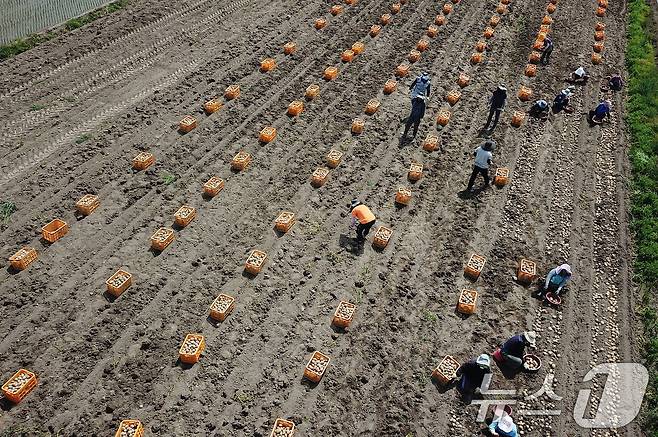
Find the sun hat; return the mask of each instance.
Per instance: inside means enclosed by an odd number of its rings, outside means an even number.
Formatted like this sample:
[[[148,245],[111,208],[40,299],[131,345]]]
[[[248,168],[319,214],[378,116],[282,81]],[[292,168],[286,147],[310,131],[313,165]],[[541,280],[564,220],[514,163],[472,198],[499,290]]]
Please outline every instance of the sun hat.
[[[353,209],[361,204],[361,203],[358,199],[354,199],[351,201],[350,208],[351,209]]]
[[[504,413],[500,420],[499,421],[496,428],[503,432],[508,433],[512,431],[514,427],[514,423],[512,417],[505,413]]]
[[[485,354],[481,354],[476,360],[476,364],[477,364],[481,366],[490,367],[490,359],[489,355]]]
[[[507,91],[507,89],[505,85],[503,84],[499,84],[498,87],[498,89],[505,91]]]
[[[535,347],[537,335],[535,331],[527,331],[523,333],[523,337],[526,342],[532,347]]]
[[[570,275],[572,275],[572,271],[570,265],[565,263],[566,264],[563,264],[558,267],[557,266],[556,273],[558,273],[558,275],[561,271],[565,271]]]

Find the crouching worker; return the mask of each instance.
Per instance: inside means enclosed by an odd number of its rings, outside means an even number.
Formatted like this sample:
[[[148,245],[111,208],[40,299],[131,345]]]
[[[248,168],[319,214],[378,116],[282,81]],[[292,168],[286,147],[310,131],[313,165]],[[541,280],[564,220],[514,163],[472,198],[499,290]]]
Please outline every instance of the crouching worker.
[[[601,124],[605,120],[609,121],[610,115],[611,100],[605,100],[600,103],[595,109],[589,112],[588,117],[590,121],[594,124]]]
[[[546,100],[541,99],[534,102],[534,103],[529,110],[529,115],[532,117],[543,120],[547,120],[549,113],[549,106]]]
[[[350,205],[350,211],[352,215],[352,225],[356,224],[357,243],[363,243],[370,230],[375,223],[376,219],[375,216],[369,208],[356,199],[353,199]]]
[[[614,74],[607,78],[608,80],[608,85],[611,90],[616,91],[620,91],[623,87],[623,80],[620,74]]]
[[[499,352],[494,355],[500,361],[502,365],[514,370],[520,370],[523,366],[523,357],[525,354],[525,348],[529,346],[534,348],[536,344],[536,333],[533,331],[527,331],[514,336],[509,339],[500,347]]]
[[[569,81],[574,83],[583,84],[587,82],[589,78],[589,76],[586,72],[584,68],[581,66],[573,72],[571,74],[567,81]]]
[[[573,94],[575,87],[570,85],[568,88],[562,90],[555,98],[553,104],[553,112],[558,113],[564,110],[566,112],[571,112],[574,110],[570,106],[570,98]]]
[[[518,437],[518,432],[516,424],[513,421],[512,417],[505,412],[503,412],[501,416],[494,418],[489,427],[489,431],[491,436],[496,437]]]
[[[463,364],[457,369],[456,374],[460,379],[458,383],[457,388],[465,402],[470,402],[470,401],[475,393],[479,393],[482,383],[486,375],[491,373],[490,362],[490,357],[486,354],[481,354],[477,359],[469,361]]]
[[[556,296],[560,295],[564,287],[570,279],[572,275],[571,267],[567,264],[562,264],[549,272],[546,278],[544,286],[542,291],[540,291],[539,296],[541,297],[550,292],[551,293]]]

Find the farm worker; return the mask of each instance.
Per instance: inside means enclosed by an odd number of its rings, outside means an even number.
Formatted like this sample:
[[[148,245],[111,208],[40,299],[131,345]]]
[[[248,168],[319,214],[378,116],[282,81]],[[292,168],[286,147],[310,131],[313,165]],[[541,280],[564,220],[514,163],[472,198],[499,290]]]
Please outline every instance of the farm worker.
[[[563,288],[567,283],[570,279],[572,275],[572,271],[570,266],[565,263],[551,270],[548,274],[546,278],[544,286],[543,291],[540,296],[544,293],[550,292],[557,296],[560,294]]]
[[[610,113],[611,101],[609,100],[605,100],[600,103],[594,110],[589,112],[589,115],[593,123],[598,123],[598,124],[602,123],[605,119],[610,117]]]
[[[430,95],[431,87],[431,79],[429,73],[424,72],[420,76],[416,77],[410,86],[412,108],[411,113],[407,119],[403,136],[405,139],[412,124],[414,125],[413,133],[413,137],[416,136],[421,121],[425,114],[426,102]]]
[[[529,114],[533,117],[545,119],[548,115],[549,109],[548,101],[547,103],[545,99],[541,99],[534,102],[529,111]]]
[[[457,369],[456,374],[460,379],[457,388],[462,395],[466,400],[470,400],[472,396],[481,386],[485,376],[486,375],[491,373],[490,358],[488,354],[481,354],[477,359],[469,361],[463,364]]]
[[[570,98],[575,90],[575,87],[572,85],[567,88],[562,90],[555,98],[553,104],[553,112],[557,113],[568,108],[570,102]]]
[[[542,65],[547,65],[549,61],[550,56],[553,50],[553,43],[551,38],[547,36],[544,40],[542,48],[541,47],[542,54],[540,58],[540,61]]]
[[[500,352],[503,358],[505,364],[511,368],[518,369],[523,366],[523,358],[526,346],[535,347],[537,334],[533,331],[527,331],[520,334],[516,335],[507,340],[500,348]]]
[[[489,426],[489,430],[492,436],[499,437],[518,437],[518,432],[516,424],[513,421],[512,417],[505,412],[499,417],[495,417]]]
[[[360,243],[364,241],[370,230],[370,229],[374,224],[376,220],[375,216],[368,207],[356,199],[353,199],[350,205],[350,209],[352,216],[352,222],[357,225],[356,231],[357,235],[357,241]]]
[[[507,90],[505,86],[501,84],[497,88],[493,93],[489,101],[490,108],[488,118],[484,129],[488,131],[493,117],[493,125],[491,125],[491,131],[495,128],[499,120],[501,114],[505,106],[506,102],[507,94]]]
[[[474,152],[475,159],[473,169],[467,187],[467,191],[471,191],[478,173],[482,175],[485,181],[485,186],[489,186],[490,182],[489,174],[488,172],[489,166],[492,162],[492,151],[495,146],[494,140],[486,140],[484,144],[476,148]]]
[[[570,81],[578,83],[582,83],[586,82],[589,78],[589,76],[586,72],[584,68],[581,66],[573,72],[571,74]]]
[[[621,90],[623,86],[623,81],[621,75],[617,74],[614,74],[608,78],[608,84],[611,90],[617,91],[621,91]]]

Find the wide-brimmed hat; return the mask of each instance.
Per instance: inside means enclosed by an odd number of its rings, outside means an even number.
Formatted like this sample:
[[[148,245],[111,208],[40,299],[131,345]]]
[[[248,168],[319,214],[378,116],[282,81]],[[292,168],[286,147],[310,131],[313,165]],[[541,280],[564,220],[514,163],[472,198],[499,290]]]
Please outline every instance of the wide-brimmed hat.
[[[481,354],[476,360],[476,364],[480,365],[478,366],[490,367],[490,359],[489,355],[485,354]]]
[[[558,267],[557,267],[556,271],[558,274],[562,272],[562,271],[566,271],[570,276],[572,273],[572,271],[570,265],[565,263],[566,264],[563,264]]]
[[[536,332],[532,331],[527,331],[523,333],[523,337],[526,342],[532,347],[535,347],[536,343],[537,336]]]
[[[514,427],[514,423],[512,417],[506,413],[504,413],[497,425],[498,429],[503,432],[508,433],[512,431]]]
[[[498,90],[499,89],[503,91],[507,91],[507,89],[505,85],[503,84],[499,84],[498,86]]]
[[[353,199],[350,204],[350,209],[353,209],[361,204],[361,202],[357,199]]]

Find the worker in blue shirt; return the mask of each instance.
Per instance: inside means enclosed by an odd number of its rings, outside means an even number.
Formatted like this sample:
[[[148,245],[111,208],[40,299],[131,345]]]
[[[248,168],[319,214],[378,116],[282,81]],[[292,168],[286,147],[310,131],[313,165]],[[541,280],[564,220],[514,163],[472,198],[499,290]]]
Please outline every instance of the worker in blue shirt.
[[[431,79],[429,73],[424,72],[420,76],[416,77],[410,86],[411,96],[410,95],[412,106],[411,113],[407,119],[404,132],[402,138],[405,139],[412,124],[414,125],[413,133],[413,137],[416,137],[420,123],[425,114],[426,102],[429,98],[431,90]]]

